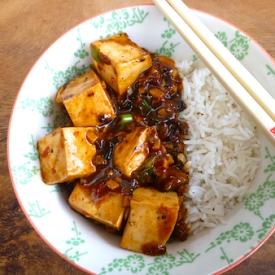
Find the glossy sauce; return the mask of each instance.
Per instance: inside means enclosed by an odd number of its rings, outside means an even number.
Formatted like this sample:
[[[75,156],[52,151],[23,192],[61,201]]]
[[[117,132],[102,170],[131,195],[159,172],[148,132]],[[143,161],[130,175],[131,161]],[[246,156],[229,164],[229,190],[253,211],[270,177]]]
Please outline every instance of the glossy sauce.
[[[178,120],[179,112],[183,111],[186,106],[182,100],[181,91],[183,86],[182,81],[175,66],[174,61],[166,57],[161,57],[153,56],[153,66],[149,69],[143,72],[136,82],[132,86],[124,96],[117,96],[115,92],[107,85],[107,90],[113,102],[117,117],[111,121],[99,127],[99,137],[95,143],[97,151],[92,163],[96,166],[96,172],[90,176],[80,181],[91,190],[91,194],[96,201],[110,192],[120,192],[130,199],[132,192],[135,188],[146,186],[150,186],[162,192],[172,191],[176,191],[180,197],[183,195],[189,182],[188,175],[182,171],[183,163],[178,160],[177,155],[185,150],[183,140],[188,131],[188,125]],[[127,177],[115,168],[112,158],[115,146],[123,139],[126,134],[131,132],[136,126],[155,126],[158,136],[167,151],[156,149],[151,144],[150,153],[147,159],[147,166],[145,165],[133,173],[131,177]],[[186,212],[177,223],[173,236],[182,242],[188,234],[188,228],[184,222],[187,212]],[[160,255],[165,253],[166,249],[165,245],[153,244],[147,244],[142,247],[144,253],[148,255]],[[163,156],[168,153],[173,157],[174,164],[166,168],[163,165]],[[129,123],[123,124],[121,120],[123,114],[131,114],[134,120]],[[118,183],[119,187],[113,190],[105,183],[110,179]]]
[[[162,255],[166,253],[166,246],[164,245],[156,244],[152,243],[149,243],[142,245],[142,249],[143,253],[147,255],[152,256]]]

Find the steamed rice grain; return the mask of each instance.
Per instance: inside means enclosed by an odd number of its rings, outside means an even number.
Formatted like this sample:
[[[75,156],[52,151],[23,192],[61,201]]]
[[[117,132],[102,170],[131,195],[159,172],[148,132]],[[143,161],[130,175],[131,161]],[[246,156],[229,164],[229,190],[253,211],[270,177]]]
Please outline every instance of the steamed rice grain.
[[[231,211],[234,206],[237,202],[241,202],[246,195],[250,187],[252,178],[254,178],[260,163],[259,153],[260,143],[257,137],[255,125],[247,116],[239,106],[238,107],[224,88],[207,68],[196,69],[192,68],[192,61],[184,61],[176,63],[184,82],[183,100],[187,104],[187,108],[180,114],[180,119],[189,124],[189,131],[185,141],[186,146],[185,151],[189,167],[190,179],[189,189],[186,198],[185,204],[188,210],[188,215],[186,221],[190,226],[192,234],[197,234],[205,228],[210,228],[225,223],[224,216]]]

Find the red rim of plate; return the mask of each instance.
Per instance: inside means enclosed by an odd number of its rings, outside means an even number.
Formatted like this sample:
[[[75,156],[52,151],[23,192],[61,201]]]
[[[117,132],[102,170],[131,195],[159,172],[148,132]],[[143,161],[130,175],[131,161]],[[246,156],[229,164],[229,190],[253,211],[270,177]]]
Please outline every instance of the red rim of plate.
[[[32,66],[25,77],[21,85],[14,101],[9,122],[7,138],[7,154],[8,166],[10,177],[16,197],[23,212],[33,228],[49,247],[65,260],[77,268],[87,273],[93,275],[97,275],[91,271],[84,268],[71,261],[53,246],[42,234],[37,228],[34,223],[28,215],[23,205],[17,192],[17,190],[12,174],[10,160],[9,148],[10,134],[10,130],[12,122],[14,110],[17,102],[18,97],[24,85],[27,78],[32,71],[34,67],[46,52],[59,40],[73,29],[94,18],[109,12],[113,10],[107,10],[88,19],[78,24],[67,31],[57,39],[49,46],[43,52]],[[201,10],[191,8],[191,10],[204,14],[222,21],[241,32],[251,40],[269,59],[275,66],[275,61],[265,49],[255,40],[249,35],[233,24],[217,16]],[[245,256],[228,266],[214,273],[214,275],[219,275],[233,268],[242,262],[249,257],[261,247],[275,231],[275,225],[273,228],[265,238],[252,250]],[[154,6],[154,4],[143,4],[128,6],[126,6],[116,9],[117,10],[125,8],[129,8],[139,6]]]

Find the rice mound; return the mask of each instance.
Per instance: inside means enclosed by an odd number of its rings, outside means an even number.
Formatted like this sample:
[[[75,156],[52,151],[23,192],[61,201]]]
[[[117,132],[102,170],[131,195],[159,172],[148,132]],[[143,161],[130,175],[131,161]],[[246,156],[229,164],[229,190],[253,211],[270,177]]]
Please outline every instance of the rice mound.
[[[191,234],[196,234],[206,228],[215,227],[220,223],[225,224],[224,216],[231,210],[236,203],[242,201],[250,187],[252,178],[254,178],[260,162],[259,154],[260,150],[260,143],[257,137],[255,124],[251,121],[241,108],[235,104],[233,100],[224,88],[207,68],[194,69],[192,66],[192,61],[186,61],[177,62],[177,66],[184,81],[183,101],[187,104],[187,108],[180,114],[180,119],[189,124],[189,131],[185,141],[185,153],[189,164],[190,182],[189,189],[186,195],[186,199],[185,204],[188,210],[188,214],[186,222],[191,228]]]

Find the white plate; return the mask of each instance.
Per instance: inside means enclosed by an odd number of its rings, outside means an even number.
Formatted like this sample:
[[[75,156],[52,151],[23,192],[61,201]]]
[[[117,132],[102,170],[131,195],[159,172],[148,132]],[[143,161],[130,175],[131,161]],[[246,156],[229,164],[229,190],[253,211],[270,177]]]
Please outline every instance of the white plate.
[[[235,265],[257,249],[275,230],[275,148],[259,133],[262,144],[261,152],[262,162],[257,176],[253,182],[250,196],[236,206],[226,218],[227,224],[210,230],[206,230],[196,236],[192,236],[184,243],[172,243],[167,246],[168,254],[161,257],[152,257],[127,251],[119,247],[120,237],[109,234],[96,225],[71,210],[67,202],[67,196],[63,189],[57,186],[47,186],[41,180],[36,142],[66,120],[59,108],[54,102],[56,90],[64,83],[86,71],[89,67],[91,60],[89,46],[91,42],[118,32],[127,32],[132,40],[150,51],[180,59],[193,59],[195,65],[200,63],[196,56],[165,18],[154,6],[146,5],[126,8],[106,13],[82,23],[61,37],[42,55],[32,68],[22,86],[15,102],[9,128],[8,147],[9,166],[14,189],[23,210],[37,232],[55,251],[73,264],[89,273],[107,274],[210,274],[225,270]],[[208,14],[193,11],[232,53],[258,80],[275,98],[275,63],[265,51],[254,41],[235,27]]]

